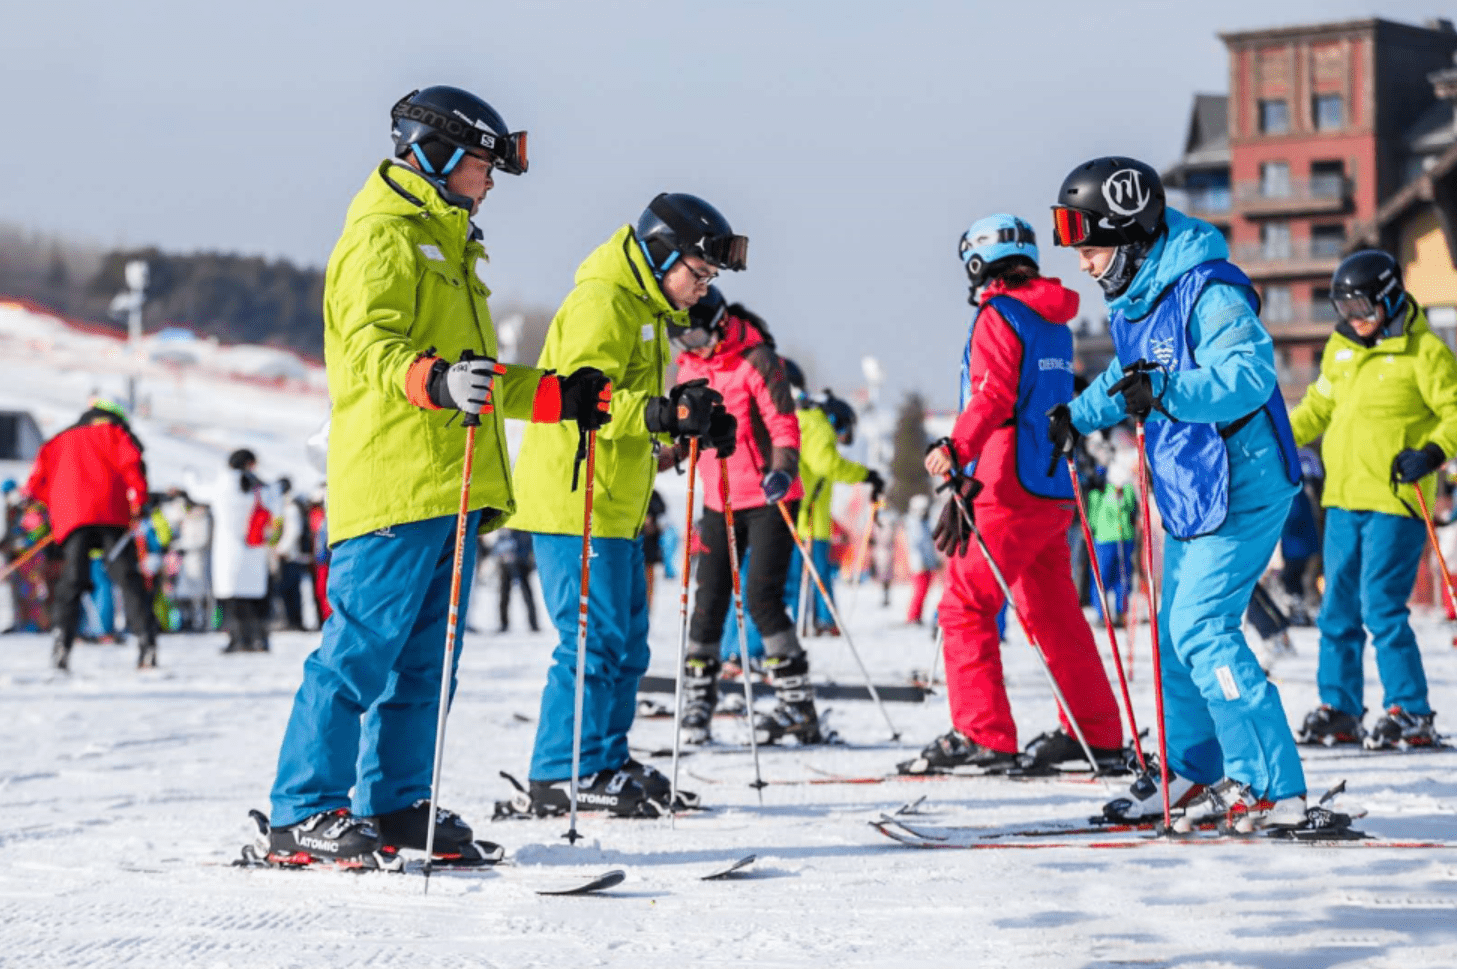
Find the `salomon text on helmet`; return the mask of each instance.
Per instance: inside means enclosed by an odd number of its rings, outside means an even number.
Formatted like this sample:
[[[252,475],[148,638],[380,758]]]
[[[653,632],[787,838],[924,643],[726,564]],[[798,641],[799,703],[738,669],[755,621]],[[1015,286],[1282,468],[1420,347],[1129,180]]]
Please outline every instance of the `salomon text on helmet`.
[[[960,255],[972,286],[980,289],[996,271],[1003,260],[1018,258],[1029,260],[1034,266],[1040,264],[1034,229],[1026,221],[1009,214],[995,214],[978,220],[961,236]]]
[[[449,175],[466,152],[488,153],[496,169],[514,175],[524,174],[528,168],[526,131],[510,132],[502,117],[485,101],[461,89],[448,86],[434,86],[411,92],[395,104],[391,111],[392,131],[396,157],[413,156],[425,174],[442,178]]]
[[[1163,229],[1166,204],[1165,191],[1158,173],[1146,163],[1124,157],[1103,157],[1084,163],[1067,176],[1059,192],[1057,204],[1053,206],[1055,244],[1059,246],[1087,246],[1109,247],[1151,243]]]
[[[662,193],[653,199],[637,223],[636,233],[653,273],[660,279],[681,255],[695,256],[722,270],[740,271],[746,268],[748,238],[734,234],[729,223],[712,205],[695,196],[683,193]]]
[[[1345,257],[1333,275],[1331,286],[1331,300],[1340,318],[1347,321],[1375,319],[1378,307],[1385,312],[1385,322],[1401,321],[1406,297],[1400,267],[1395,258],[1382,250],[1364,250]]]

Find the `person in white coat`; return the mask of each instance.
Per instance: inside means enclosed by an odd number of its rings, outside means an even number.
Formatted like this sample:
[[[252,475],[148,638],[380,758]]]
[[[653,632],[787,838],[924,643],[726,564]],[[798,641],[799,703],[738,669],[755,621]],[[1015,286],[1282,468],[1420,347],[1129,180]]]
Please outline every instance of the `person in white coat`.
[[[277,511],[272,494],[255,475],[256,457],[249,449],[238,449],[228,459],[229,471],[216,478],[209,497],[213,521],[212,548],[212,573],[213,593],[222,608],[224,627],[230,634],[225,652],[267,651],[269,647],[265,623],[269,572],[269,543]]]

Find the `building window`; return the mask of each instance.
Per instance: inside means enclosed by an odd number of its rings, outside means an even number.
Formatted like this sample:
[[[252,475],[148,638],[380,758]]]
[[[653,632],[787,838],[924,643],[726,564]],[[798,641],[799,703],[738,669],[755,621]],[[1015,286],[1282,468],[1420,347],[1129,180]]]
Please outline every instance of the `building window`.
[[[1329,160],[1311,162],[1311,197],[1327,199],[1344,197],[1346,181],[1343,160]]]
[[[1263,198],[1288,198],[1291,194],[1290,166],[1287,162],[1277,161],[1262,163],[1260,167],[1260,193]]]
[[[1333,131],[1341,129],[1344,125],[1344,108],[1342,96],[1338,94],[1317,94],[1314,99],[1312,112],[1316,130],[1321,131]]]
[[[1289,323],[1293,318],[1293,306],[1291,290],[1288,286],[1280,285],[1270,285],[1265,287],[1261,316],[1264,321],[1271,323]]]
[[[1282,99],[1260,99],[1258,104],[1260,127],[1261,132],[1265,134],[1283,134],[1288,132],[1290,128],[1288,103]]]
[[[1282,221],[1272,221],[1264,224],[1261,228],[1262,255],[1266,260],[1288,260],[1291,256],[1291,237],[1289,223]]]
[[[1334,324],[1337,320],[1337,314],[1331,300],[1331,292],[1329,288],[1316,288],[1312,290],[1311,322]]]
[[[1339,258],[1344,251],[1346,242],[1346,230],[1343,224],[1311,226],[1311,248],[1312,256],[1316,258]]]

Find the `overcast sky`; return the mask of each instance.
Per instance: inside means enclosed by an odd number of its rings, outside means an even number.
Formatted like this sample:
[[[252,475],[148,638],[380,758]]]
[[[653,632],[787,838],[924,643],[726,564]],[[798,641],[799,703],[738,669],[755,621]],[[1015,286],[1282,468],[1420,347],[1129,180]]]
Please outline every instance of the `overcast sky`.
[[[724,291],[765,315],[787,350],[813,360],[815,373],[847,394],[861,383],[860,356],[881,357],[893,396],[919,388],[937,405],[951,406],[969,311],[956,245],[967,224],[986,213],[1011,210],[1031,220],[1042,243],[1044,273],[1075,276],[1076,260],[1051,248],[1048,208],[1065,173],[1089,156],[1127,152],[1162,168],[1180,154],[1193,94],[1227,90],[1227,61],[1217,31],[1371,16],[1373,0],[1227,0],[1214,4],[1131,2],[731,2],[378,2],[121,3],[7,3],[0,72],[11,105],[5,149],[0,155],[0,220],[100,242],[282,256],[317,267],[325,264],[349,200],[389,147],[389,107],[412,88],[447,82],[476,92],[531,138],[531,172],[520,178],[501,175],[478,220],[487,236],[495,295],[556,307],[582,258],[662,190],[705,196],[751,239],[750,270],[725,281]],[[1444,11],[1438,3],[1382,0],[1381,16],[1416,23]],[[1100,312],[1095,287],[1078,283],[1088,309]]]

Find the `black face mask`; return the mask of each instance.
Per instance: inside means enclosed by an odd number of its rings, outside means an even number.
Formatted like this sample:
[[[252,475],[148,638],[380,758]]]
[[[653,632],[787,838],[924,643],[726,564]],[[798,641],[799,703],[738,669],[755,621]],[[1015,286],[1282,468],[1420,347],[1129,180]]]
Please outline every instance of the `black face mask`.
[[[1151,247],[1149,243],[1129,243],[1117,247],[1115,254],[1105,272],[1096,279],[1108,299],[1113,299],[1123,294],[1128,288],[1146,259]]]

